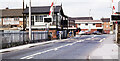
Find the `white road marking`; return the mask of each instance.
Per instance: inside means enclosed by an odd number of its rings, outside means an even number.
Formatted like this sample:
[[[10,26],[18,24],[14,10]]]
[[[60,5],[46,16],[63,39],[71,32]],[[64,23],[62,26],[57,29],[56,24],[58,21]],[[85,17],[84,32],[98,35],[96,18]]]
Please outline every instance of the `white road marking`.
[[[32,57],[28,57],[30,58],[26,58],[29,59],[34,58]]]
[[[105,41],[105,38],[102,39],[98,42],[103,42],[104,39]]]
[[[81,40],[68,44],[61,46],[51,49],[41,52],[36,53],[31,55],[20,58],[21,59],[30,59],[37,55],[38,55],[49,52],[54,50],[55,51],[56,51],[61,48],[68,46],[70,46],[79,42],[82,42],[86,40],[85,38],[85,40]],[[96,37],[94,36],[92,37],[90,38],[92,38]]]

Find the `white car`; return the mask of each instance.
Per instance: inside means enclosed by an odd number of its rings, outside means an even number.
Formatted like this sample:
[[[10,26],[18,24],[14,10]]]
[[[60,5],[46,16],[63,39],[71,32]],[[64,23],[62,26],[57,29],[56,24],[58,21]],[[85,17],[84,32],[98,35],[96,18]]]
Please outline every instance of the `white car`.
[[[81,31],[77,34],[82,35],[80,34],[85,34],[85,31]]]

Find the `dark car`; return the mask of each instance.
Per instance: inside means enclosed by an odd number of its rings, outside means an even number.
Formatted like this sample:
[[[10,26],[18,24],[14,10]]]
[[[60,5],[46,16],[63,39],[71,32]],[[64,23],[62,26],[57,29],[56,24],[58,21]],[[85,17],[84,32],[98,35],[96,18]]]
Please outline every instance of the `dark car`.
[[[102,34],[98,31],[94,31],[92,34],[100,35]]]

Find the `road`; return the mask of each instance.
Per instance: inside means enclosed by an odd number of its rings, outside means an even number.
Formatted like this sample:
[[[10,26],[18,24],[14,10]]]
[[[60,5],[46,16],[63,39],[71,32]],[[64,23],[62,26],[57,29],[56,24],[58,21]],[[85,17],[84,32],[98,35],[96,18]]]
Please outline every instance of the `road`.
[[[2,59],[86,59],[88,58],[90,53],[95,50],[99,45],[100,47],[100,45],[104,39],[108,37],[108,35],[84,35],[81,37],[77,37],[69,38],[69,39],[64,41],[58,42],[47,44],[37,46],[29,48],[22,50],[10,52],[2,53]]]

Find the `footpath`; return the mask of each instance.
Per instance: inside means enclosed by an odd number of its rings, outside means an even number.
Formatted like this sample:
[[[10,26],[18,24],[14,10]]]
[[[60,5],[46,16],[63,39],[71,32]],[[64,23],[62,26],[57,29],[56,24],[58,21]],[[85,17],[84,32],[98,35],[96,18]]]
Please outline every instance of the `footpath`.
[[[64,41],[69,39],[63,39],[61,40],[54,40],[42,42],[29,44],[19,46],[8,48],[4,49],[0,49],[0,53],[10,52],[13,51],[20,50],[32,47],[45,44],[57,42],[59,42]]]
[[[117,55],[120,55],[119,53],[118,53],[120,50],[118,51],[118,47],[119,48],[117,44],[118,43],[115,43],[114,39],[115,41],[115,36],[113,35],[108,36],[103,42],[102,42],[100,46],[89,55],[89,59],[119,59],[120,57]]]

